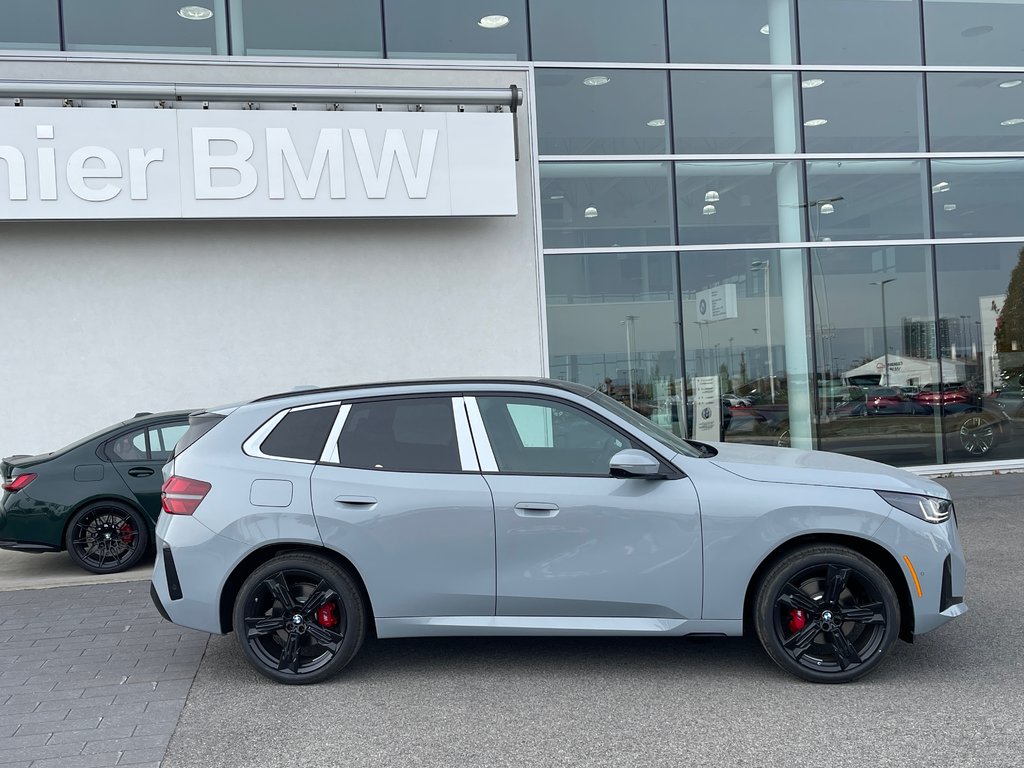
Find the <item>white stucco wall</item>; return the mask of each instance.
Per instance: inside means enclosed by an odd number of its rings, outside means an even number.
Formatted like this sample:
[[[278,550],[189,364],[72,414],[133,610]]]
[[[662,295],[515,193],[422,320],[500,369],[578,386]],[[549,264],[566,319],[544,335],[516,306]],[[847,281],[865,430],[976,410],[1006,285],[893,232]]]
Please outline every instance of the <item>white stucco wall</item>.
[[[0,223],[0,323],[4,352],[0,370],[0,455],[47,451],[140,411],[203,407],[251,398],[304,385],[324,386],[400,378],[476,375],[540,375],[546,370],[533,167],[527,106],[520,121],[521,159],[517,166],[519,216],[463,219]],[[526,70],[404,70],[393,66],[365,67],[357,71],[227,66],[137,65],[130,79],[263,82],[319,82],[487,87],[529,84]],[[128,79],[123,64],[47,62],[50,68],[33,68],[40,79]],[[21,76],[22,64],[0,61],[0,78]]]

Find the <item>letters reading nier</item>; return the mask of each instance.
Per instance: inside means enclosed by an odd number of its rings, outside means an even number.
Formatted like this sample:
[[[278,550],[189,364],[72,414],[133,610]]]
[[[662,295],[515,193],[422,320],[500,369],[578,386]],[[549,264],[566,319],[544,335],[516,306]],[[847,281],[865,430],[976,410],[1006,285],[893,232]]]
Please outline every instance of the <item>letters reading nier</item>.
[[[366,199],[386,199],[393,167],[397,161],[408,199],[426,199],[439,135],[437,129],[422,129],[417,161],[414,165],[405,135],[401,129],[386,129],[379,156],[375,159],[365,128],[322,128],[307,166],[299,155],[288,128],[265,127],[266,193],[271,201],[287,198],[286,172],[301,199],[315,199],[326,171],[330,199],[346,198],[344,141],[346,133]],[[192,168],[196,200],[227,200],[244,198],[256,192],[259,182],[257,167],[252,161],[256,148],[251,134],[239,128],[195,127],[191,129]],[[147,173],[151,165],[165,161],[164,147],[129,147],[121,157],[109,147],[90,145],[72,151],[63,170],[68,187],[76,197],[89,202],[111,201],[126,189],[131,200],[149,199],[149,179]],[[34,127],[40,144],[36,149],[38,193],[40,201],[58,200],[58,170],[52,125],[39,124]],[[6,167],[8,200],[27,200],[29,171],[25,154],[17,147],[0,144],[0,159]],[[123,159],[127,158],[127,177]]]

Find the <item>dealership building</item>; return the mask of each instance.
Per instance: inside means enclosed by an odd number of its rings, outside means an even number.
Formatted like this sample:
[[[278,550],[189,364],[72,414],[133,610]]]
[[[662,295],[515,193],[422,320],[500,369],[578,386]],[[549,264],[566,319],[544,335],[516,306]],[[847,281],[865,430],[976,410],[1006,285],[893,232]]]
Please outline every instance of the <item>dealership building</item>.
[[[220,405],[288,389],[398,378],[547,375],[598,387],[685,437],[840,451],[910,467],[985,469],[1024,467],[1024,265],[1024,0],[312,0],[286,7],[263,0],[57,0],[9,6],[0,35],[0,313],[5,355],[0,454],[44,452],[137,412]]]

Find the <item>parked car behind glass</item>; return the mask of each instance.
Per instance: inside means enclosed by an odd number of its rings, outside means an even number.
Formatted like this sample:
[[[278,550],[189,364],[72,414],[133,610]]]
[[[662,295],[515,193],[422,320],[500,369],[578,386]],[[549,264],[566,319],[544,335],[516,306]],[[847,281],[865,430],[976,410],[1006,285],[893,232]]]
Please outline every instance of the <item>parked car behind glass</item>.
[[[255,670],[281,683],[309,683],[329,678],[350,663],[372,626],[379,638],[466,635],[738,635],[751,626],[776,664],[805,679],[818,682],[849,682],[878,667],[897,638],[909,640],[965,612],[963,555],[948,493],[942,486],[899,469],[841,455],[745,445],[686,442],[596,390],[563,381],[507,379],[402,383],[289,393],[197,415],[167,466],[152,588],[153,600],[166,619],[215,634],[235,631],[241,651]]]
[[[0,462],[4,494],[0,503],[0,548],[31,552],[51,552],[67,550],[74,563],[93,573],[113,573],[133,567],[144,555],[152,539],[153,528],[160,509],[161,467],[170,457],[174,445],[188,427],[188,410],[153,414],[141,414],[100,431],[53,452],[34,456],[11,456]]]

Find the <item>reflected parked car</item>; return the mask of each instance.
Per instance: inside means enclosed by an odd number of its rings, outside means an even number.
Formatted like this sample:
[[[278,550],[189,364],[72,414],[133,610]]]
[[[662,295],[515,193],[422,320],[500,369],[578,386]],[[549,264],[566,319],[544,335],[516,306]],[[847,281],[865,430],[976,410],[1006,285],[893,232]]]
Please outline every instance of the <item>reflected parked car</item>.
[[[142,559],[150,545],[155,521],[160,510],[161,468],[169,458],[176,441],[187,431],[189,410],[141,415],[116,424],[49,454],[11,456],[0,462],[3,492],[0,504],[0,548],[29,552],[53,552],[66,550],[77,565],[94,573],[113,573],[131,568]]]
[[[778,666],[811,682],[847,682],[877,669],[898,637],[909,641],[965,612],[963,553],[948,491],[934,482],[892,467],[834,454],[682,440],[593,388],[550,380],[507,379],[393,383],[278,395],[193,416],[199,439],[183,438],[167,466],[151,594],[161,615],[178,624],[214,633],[236,632],[241,653],[258,672],[280,683],[301,684],[326,680],[349,664],[372,629],[378,637],[485,635],[740,635],[749,624]]]
[[[962,403],[980,405],[981,399],[979,394],[967,387],[964,383],[956,382],[947,382],[942,384],[925,384],[914,398],[916,402],[932,405],[941,405]]]

